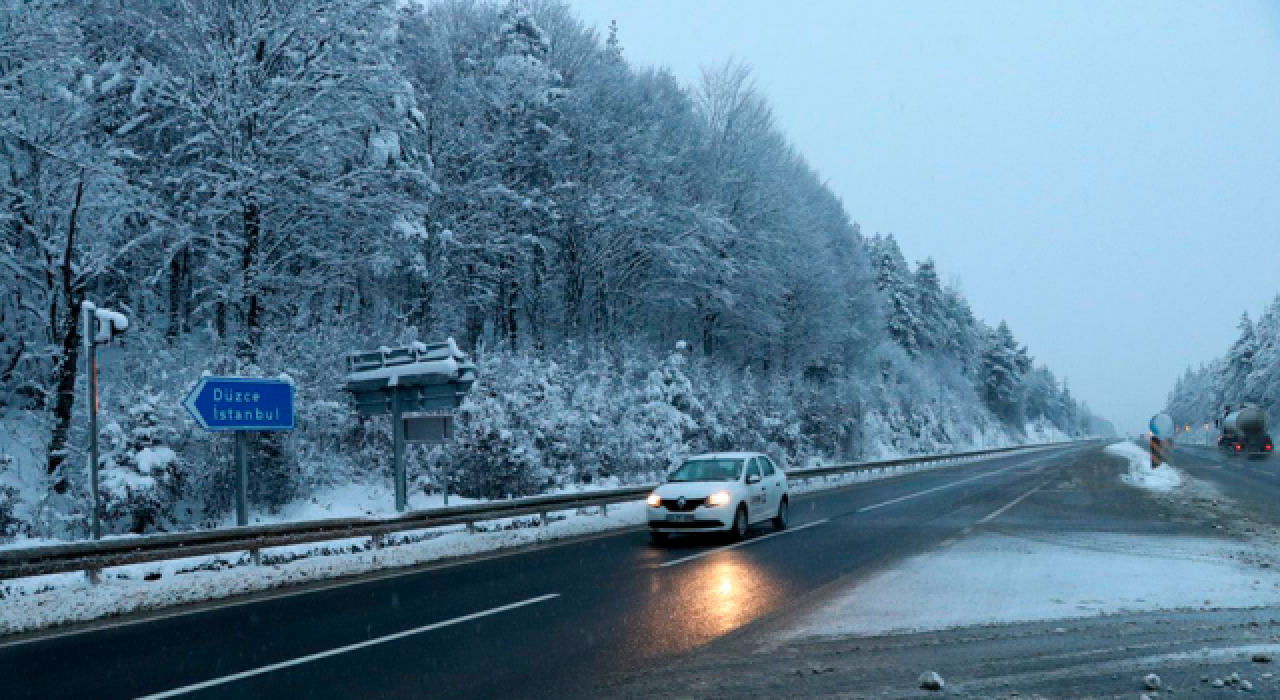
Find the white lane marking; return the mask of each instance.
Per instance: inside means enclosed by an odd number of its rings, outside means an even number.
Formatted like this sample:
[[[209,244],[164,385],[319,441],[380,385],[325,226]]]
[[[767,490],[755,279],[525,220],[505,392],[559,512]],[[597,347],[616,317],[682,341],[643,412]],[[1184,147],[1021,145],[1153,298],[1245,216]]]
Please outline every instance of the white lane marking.
[[[302,664],[401,639],[426,632],[539,603],[559,597],[560,593],[552,593],[533,598],[396,633],[266,666],[139,698],[139,700],[156,700],[173,697]]]
[[[960,485],[980,479],[991,477],[1011,470],[1028,466],[1022,463],[994,471],[981,474],[907,495],[858,509],[858,514],[919,497],[931,493]]]
[[[662,563],[659,567],[668,567],[694,560],[720,552],[752,544],[778,536],[796,532],[828,522],[826,518],[805,524],[733,544],[704,551],[696,554]]]
[[[979,520],[977,524],[984,524],[993,520],[1006,512],[1031,495],[1045,486],[1049,482],[1045,482],[1033,488],[992,513]]]
[[[298,583],[296,588],[282,590],[266,589],[235,595],[230,598],[213,599],[180,604],[181,608],[169,610],[162,608],[133,610],[122,614],[136,617],[115,621],[89,620],[70,624],[78,626],[63,630],[32,630],[23,638],[0,642],[0,650],[12,647],[200,614],[383,581],[398,578],[419,575],[576,544],[649,530],[648,525],[626,525],[618,528],[580,535],[574,535],[455,557],[424,561],[388,569],[374,569],[337,579],[318,579]]]

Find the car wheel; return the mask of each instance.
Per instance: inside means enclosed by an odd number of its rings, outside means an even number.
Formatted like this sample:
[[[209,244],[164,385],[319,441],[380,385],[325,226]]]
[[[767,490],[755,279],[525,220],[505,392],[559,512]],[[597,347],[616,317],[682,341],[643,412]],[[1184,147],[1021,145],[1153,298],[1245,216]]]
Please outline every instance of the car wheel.
[[[789,512],[789,503],[787,498],[783,497],[780,502],[777,514],[772,520],[775,529],[780,530],[785,530],[788,524]]]
[[[651,531],[650,535],[653,543],[656,544],[663,544],[667,542],[669,534],[665,532]]]
[[[740,505],[736,512],[731,531],[731,537],[736,541],[740,541],[746,538],[748,526],[748,517],[747,510],[745,505]]]

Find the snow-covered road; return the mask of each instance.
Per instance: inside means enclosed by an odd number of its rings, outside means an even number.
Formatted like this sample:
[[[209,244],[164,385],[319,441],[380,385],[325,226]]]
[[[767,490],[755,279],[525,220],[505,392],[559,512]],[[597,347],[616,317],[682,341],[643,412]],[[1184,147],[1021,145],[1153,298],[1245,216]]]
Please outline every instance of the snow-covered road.
[[[1212,538],[1158,537],[1106,533],[1010,534],[995,532],[972,537],[940,550],[909,559],[848,590],[801,621],[785,635],[788,639],[821,636],[867,635],[938,630],[965,626],[1086,617],[1110,613],[1181,609],[1242,608],[1280,604],[1280,571],[1260,568],[1249,562],[1255,553],[1249,545]]]

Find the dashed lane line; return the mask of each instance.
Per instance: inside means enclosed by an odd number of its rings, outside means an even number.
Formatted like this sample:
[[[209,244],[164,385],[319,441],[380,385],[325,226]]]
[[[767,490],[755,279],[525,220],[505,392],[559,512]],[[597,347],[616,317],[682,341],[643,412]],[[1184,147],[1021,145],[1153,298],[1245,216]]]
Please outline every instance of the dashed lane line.
[[[291,667],[398,640],[431,631],[554,599],[560,595],[558,592],[544,595],[435,623],[341,647],[233,674],[139,698],[139,700],[157,700],[174,697]]]
[[[1049,482],[1044,482],[1019,496],[1012,501],[978,521],[978,524],[984,524],[993,520],[1006,512],[1045,486]]]
[[[660,567],[669,567],[695,560],[717,553],[753,544],[779,536],[804,530],[828,522],[828,519],[822,519],[795,527],[725,546],[703,551],[693,555],[661,563]]]
[[[1022,463],[994,471],[984,473],[924,490],[872,505],[867,506],[857,509],[858,513],[866,512],[909,500],[974,481],[995,476],[1008,471],[1025,467],[1026,463]]]

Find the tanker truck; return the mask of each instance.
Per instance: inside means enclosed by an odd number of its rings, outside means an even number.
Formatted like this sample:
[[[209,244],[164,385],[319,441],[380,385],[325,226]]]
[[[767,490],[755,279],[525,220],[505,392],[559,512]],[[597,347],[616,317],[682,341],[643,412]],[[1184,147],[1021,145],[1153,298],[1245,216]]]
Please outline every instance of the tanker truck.
[[[1272,440],[1267,431],[1267,414],[1260,405],[1253,403],[1246,403],[1236,407],[1224,406],[1223,417],[1218,423],[1220,434],[1217,447],[1230,454],[1257,457],[1269,457],[1273,450]]]

